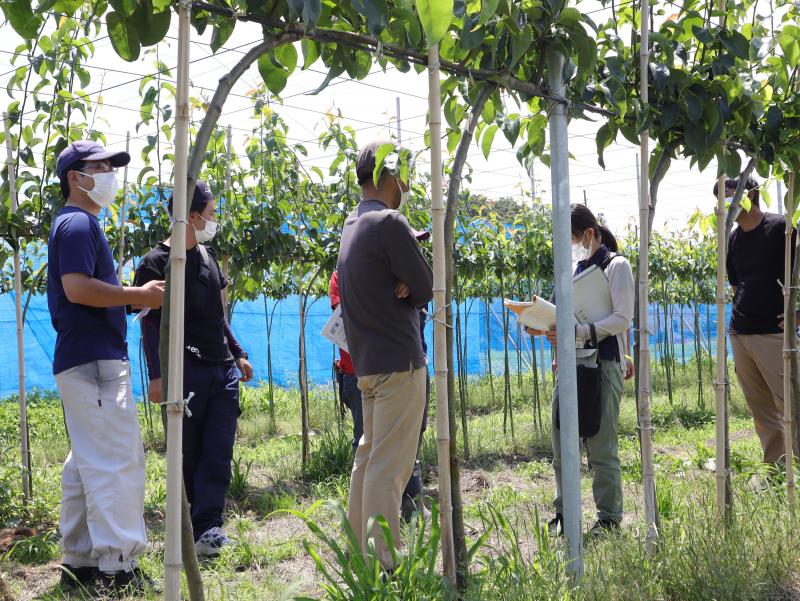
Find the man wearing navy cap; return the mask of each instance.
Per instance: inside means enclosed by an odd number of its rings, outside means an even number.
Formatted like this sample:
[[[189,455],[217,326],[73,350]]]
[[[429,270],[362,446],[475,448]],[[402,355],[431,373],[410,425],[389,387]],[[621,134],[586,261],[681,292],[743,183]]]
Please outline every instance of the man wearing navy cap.
[[[56,170],[66,204],[53,221],[48,242],[48,305],[56,337],[53,368],[64,411],[71,447],[63,468],[60,525],[64,561],[61,583],[65,589],[96,584],[111,590],[131,589],[142,590],[148,586],[148,579],[135,568],[135,559],[144,549],[147,541],[144,520],[145,462],[135,403],[133,399],[127,351],[125,305],[159,308],[163,298],[164,281],[153,281],[141,287],[120,287],[109,246],[97,219],[101,209],[115,202],[118,186],[114,169],[131,161],[127,152],[108,152],[94,141],[81,141],[71,144],[59,154]]]
[[[191,416],[183,416],[183,474],[188,500],[191,506],[191,517],[197,554],[208,556],[217,555],[230,540],[222,529],[225,495],[231,479],[231,465],[239,408],[239,382],[252,380],[253,371],[246,353],[236,340],[226,318],[221,291],[229,285],[212,249],[203,245],[214,237],[217,229],[214,199],[205,182],[197,182],[191,203],[187,227],[186,248],[184,399],[194,393],[189,405]],[[161,375],[159,363],[159,339],[160,311],[151,311],[142,319],[142,334],[150,381],[149,394],[151,401],[161,403]],[[170,243],[169,237],[145,255],[136,271],[135,284],[163,279],[169,259]],[[171,198],[167,208],[172,215]]]

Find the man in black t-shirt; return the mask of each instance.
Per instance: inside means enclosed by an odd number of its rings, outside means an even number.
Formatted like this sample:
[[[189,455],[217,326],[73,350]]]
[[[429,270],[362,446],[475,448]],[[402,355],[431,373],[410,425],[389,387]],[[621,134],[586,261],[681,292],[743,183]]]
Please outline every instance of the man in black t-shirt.
[[[184,398],[194,392],[190,403],[191,417],[183,416],[183,475],[189,502],[196,549],[199,555],[211,556],[219,554],[221,548],[231,542],[222,529],[226,493],[231,477],[231,464],[239,407],[239,382],[252,379],[253,370],[247,355],[235,338],[227,321],[221,292],[229,283],[220,269],[214,252],[201,244],[211,240],[216,232],[215,202],[205,182],[197,182],[191,204],[186,236]],[[149,398],[156,403],[161,402],[161,375],[159,363],[159,343],[160,311],[150,311],[142,320],[142,335],[150,381]],[[163,280],[169,259],[170,243],[169,237],[144,256],[136,271],[137,286],[152,280]],[[170,198],[168,209],[172,215],[172,202]]]
[[[786,220],[782,215],[762,212],[759,205],[758,183],[751,177],[745,184],[751,205],[750,211],[742,210],[736,219],[738,226],[730,235],[727,254],[727,274],[734,293],[730,330],[730,336],[736,372],[748,406],[753,416],[755,428],[761,442],[764,463],[775,464],[784,459],[783,392],[783,293],[780,283],[784,281]],[[725,181],[725,199],[732,200],[738,184],[738,178]],[[792,249],[795,246],[796,229],[792,234]],[[794,454],[799,453],[795,445]]]

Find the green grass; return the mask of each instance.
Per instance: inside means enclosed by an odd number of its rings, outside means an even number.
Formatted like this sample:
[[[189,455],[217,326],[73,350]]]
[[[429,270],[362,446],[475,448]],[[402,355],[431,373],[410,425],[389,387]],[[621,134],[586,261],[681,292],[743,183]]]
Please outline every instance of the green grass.
[[[550,380],[536,407],[531,377],[525,376],[520,390],[516,376],[511,378],[514,431],[504,425],[502,376],[494,376],[494,395],[488,378],[471,378],[468,384],[469,459],[461,462],[465,520],[471,552],[471,577],[463,599],[687,600],[800,599],[793,587],[800,570],[800,552],[783,493],[760,485],[767,475],[760,463],[760,448],[738,387],[732,384],[730,428],[734,511],[727,523],[720,522],[714,503],[714,474],[707,469],[714,452],[714,402],[708,366],[704,366],[704,403],[699,403],[694,365],[676,370],[672,404],[668,401],[662,368],[654,366],[653,404],[657,500],[661,518],[661,542],[654,555],[645,554],[640,458],[632,383],[626,383],[620,416],[620,446],[626,517],[622,533],[586,547],[584,580],[576,590],[567,575],[563,541],[548,536],[540,525],[551,517],[550,502],[554,493],[550,445]],[[349,416],[341,421],[330,385],[310,391],[311,454],[305,470],[301,464],[299,395],[294,390],[275,390],[275,424],[269,418],[266,388],[244,388],[226,527],[235,544],[217,559],[201,564],[207,600],[320,598],[333,599],[444,599],[449,596],[441,574],[437,529],[428,524],[404,529],[404,564],[396,579],[383,585],[373,564],[349,565],[337,554],[348,546],[338,507],[346,506],[351,456]],[[68,450],[58,398],[50,394],[32,394],[29,398],[35,501],[23,506],[19,491],[18,424],[16,403],[0,401],[0,527],[30,526],[38,533],[0,552],[4,575],[14,594],[56,599],[58,550],[56,540],[61,464]],[[150,542],[140,564],[156,580],[163,578],[163,529],[166,469],[160,419],[149,429],[143,406],[140,411],[148,474],[145,503]],[[437,498],[435,401],[422,448],[425,493]],[[590,477],[584,461],[582,487],[585,528],[593,521]],[[459,420],[458,447],[463,455],[464,441]],[[346,585],[347,578],[359,578],[362,585]]]

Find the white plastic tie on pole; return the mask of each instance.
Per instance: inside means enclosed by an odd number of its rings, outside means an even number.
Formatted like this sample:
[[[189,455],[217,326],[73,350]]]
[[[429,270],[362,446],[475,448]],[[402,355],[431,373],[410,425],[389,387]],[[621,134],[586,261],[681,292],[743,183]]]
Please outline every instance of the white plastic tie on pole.
[[[177,407],[188,417],[192,417],[192,413],[188,407],[188,405],[191,400],[195,395],[195,392],[190,392],[186,399],[181,399],[169,401],[165,401],[161,403],[163,406],[171,405],[179,406]]]
[[[430,322],[434,322],[439,323],[444,326],[448,328],[453,329],[453,325],[447,323],[436,316],[438,314],[445,310],[445,306],[442,306],[432,314],[424,310],[422,311],[425,316],[425,323]]]

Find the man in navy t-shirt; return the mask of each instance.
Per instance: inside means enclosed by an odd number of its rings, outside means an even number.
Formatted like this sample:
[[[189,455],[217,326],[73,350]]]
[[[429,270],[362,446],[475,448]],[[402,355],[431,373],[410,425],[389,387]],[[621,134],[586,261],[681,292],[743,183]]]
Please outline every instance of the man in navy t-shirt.
[[[153,282],[141,287],[120,287],[109,246],[97,220],[100,210],[114,202],[119,191],[114,168],[128,164],[130,158],[127,152],[109,152],[93,141],[81,141],[71,144],[59,154],[56,170],[66,204],[53,221],[48,244],[48,304],[56,337],[53,370],[63,406],[71,447],[63,468],[60,522],[64,559],[61,586],[66,589],[95,584],[107,591],[142,590],[150,586],[147,578],[135,567],[135,559],[146,546],[144,511],[145,463],[135,404],[132,394],[126,342],[125,305],[156,308],[162,304],[164,282]]]

